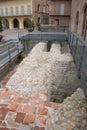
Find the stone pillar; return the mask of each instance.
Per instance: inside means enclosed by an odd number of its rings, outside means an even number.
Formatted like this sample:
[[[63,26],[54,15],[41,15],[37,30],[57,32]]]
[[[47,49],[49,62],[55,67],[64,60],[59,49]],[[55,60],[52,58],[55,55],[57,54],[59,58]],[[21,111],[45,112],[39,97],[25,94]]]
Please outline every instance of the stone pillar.
[[[13,29],[14,28],[13,25],[12,20],[9,20],[9,29]]]
[[[21,19],[19,22],[19,28],[24,28],[23,21]]]

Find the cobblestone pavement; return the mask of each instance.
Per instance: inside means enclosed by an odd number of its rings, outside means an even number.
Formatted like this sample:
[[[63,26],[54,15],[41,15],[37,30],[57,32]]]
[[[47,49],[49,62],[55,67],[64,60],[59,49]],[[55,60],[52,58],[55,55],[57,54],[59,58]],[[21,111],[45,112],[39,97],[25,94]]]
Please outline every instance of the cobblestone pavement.
[[[2,81],[2,85],[0,91],[0,130],[51,130],[50,125],[50,113],[54,113],[56,109],[57,109],[59,104],[57,103],[49,102],[47,101],[48,93],[48,87],[46,84],[46,91],[42,92],[36,92],[31,95],[26,97],[27,96],[20,95],[11,91],[6,88],[6,84],[7,82],[10,78],[16,71],[15,68],[13,72],[12,70],[9,75]]]
[[[1,35],[3,35],[3,37],[2,41],[12,39],[17,39],[22,36],[26,35],[28,32],[28,30],[26,29],[7,29],[9,30],[5,30],[1,33],[0,34]]]

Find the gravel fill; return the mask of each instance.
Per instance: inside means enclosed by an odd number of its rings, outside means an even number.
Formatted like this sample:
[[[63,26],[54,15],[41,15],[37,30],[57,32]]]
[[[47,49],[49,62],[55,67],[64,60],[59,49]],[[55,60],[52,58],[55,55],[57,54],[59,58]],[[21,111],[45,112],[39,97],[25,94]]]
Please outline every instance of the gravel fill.
[[[23,95],[29,95],[35,92],[40,91],[45,91],[48,84],[49,88],[50,89],[53,85],[57,85],[59,81],[58,80],[58,74],[60,78],[59,80],[61,79],[64,72],[70,61],[72,61],[72,57],[71,57],[70,53],[62,54],[61,55],[60,46],[61,45],[53,43],[50,52],[47,52],[47,43],[40,42],[32,49],[28,56],[24,59],[23,60],[20,64],[18,68],[16,73],[11,77],[7,84],[7,87],[10,89],[14,90],[14,91]]]

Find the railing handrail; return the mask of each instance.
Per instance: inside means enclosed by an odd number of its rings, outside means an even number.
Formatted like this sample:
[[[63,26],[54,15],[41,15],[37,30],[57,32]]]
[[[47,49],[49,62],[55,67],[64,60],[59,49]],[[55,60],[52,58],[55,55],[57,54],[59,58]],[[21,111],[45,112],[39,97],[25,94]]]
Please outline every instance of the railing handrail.
[[[1,49],[2,50],[2,53],[0,53],[0,58],[2,59],[0,60],[0,71],[8,62],[11,62],[11,60],[22,52],[23,52],[24,49],[24,47],[20,48],[20,46],[18,42],[16,42],[14,43],[14,40],[13,43],[9,44],[9,42],[7,42],[7,45],[5,45],[5,46],[3,45],[3,50]],[[11,40],[12,41],[12,40]],[[10,46],[11,45],[11,46]],[[12,45],[13,45],[13,46]],[[2,47],[2,46],[1,47]],[[20,48],[20,49],[19,48]]]
[[[87,88],[87,59],[86,61],[87,53],[87,41],[85,41],[82,37],[75,33],[69,31],[68,34],[68,40],[72,56],[73,56],[73,59],[75,63],[77,70],[79,79],[80,77],[81,80],[83,85],[84,84]],[[87,91],[86,94],[87,96]]]
[[[61,11],[53,11],[55,12],[49,11],[49,15],[62,15],[60,16],[65,15],[70,15],[71,14],[70,11],[64,11],[62,14]]]

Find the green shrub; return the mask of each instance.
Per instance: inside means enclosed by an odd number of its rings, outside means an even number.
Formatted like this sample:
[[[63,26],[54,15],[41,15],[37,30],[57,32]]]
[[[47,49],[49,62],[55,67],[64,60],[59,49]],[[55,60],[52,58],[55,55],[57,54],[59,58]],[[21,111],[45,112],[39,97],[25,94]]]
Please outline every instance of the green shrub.
[[[63,102],[65,98],[67,98],[68,95],[67,94],[65,91],[58,89],[60,90],[56,90],[54,88],[51,92],[51,96],[50,100],[54,102],[62,103]]]
[[[26,19],[25,26],[28,28],[34,26],[33,20],[32,22],[30,19]]]
[[[39,32],[40,30],[40,28],[41,26],[39,22],[37,22],[37,25],[36,23],[38,30]]]
[[[4,31],[3,30],[2,25],[2,17],[0,17],[0,32]]]

